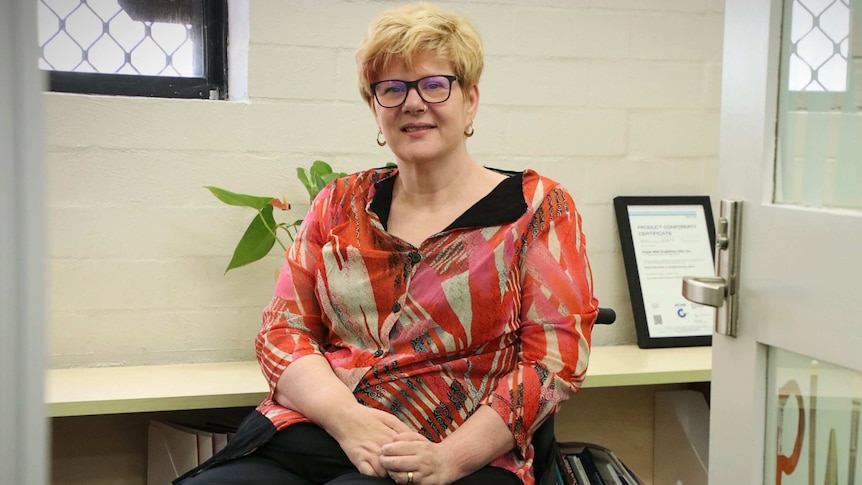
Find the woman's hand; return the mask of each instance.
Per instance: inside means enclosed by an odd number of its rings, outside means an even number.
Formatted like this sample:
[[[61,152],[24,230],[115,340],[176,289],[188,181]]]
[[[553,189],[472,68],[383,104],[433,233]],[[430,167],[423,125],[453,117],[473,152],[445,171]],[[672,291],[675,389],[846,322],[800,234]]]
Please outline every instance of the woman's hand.
[[[274,400],[281,405],[300,412],[336,439],[343,450],[360,473],[371,476],[386,477],[386,471],[380,463],[381,449],[384,444],[391,442],[396,435],[412,430],[392,414],[359,404],[353,394],[335,375],[327,360],[319,354],[310,354],[295,361],[284,370],[273,393]]]
[[[393,480],[401,485],[441,485],[451,483],[478,470],[487,465],[494,459],[511,450],[515,444],[513,436],[499,414],[488,406],[483,405],[478,408],[462,425],[439,443],[432,442],[419,433],[411,432],[397,434],[390,443],[383,446],[380,462]]]
[[[355,408],[344,414],[336,427],[327,430],[338,442],[350,460],[363,475],[385,477],[388,471],[381,463],[382,448],[388,443],[392,442],[399,434],[410,433],[410,428],[393,415],[386,412],[357,404]]]
[[[454,461],[445,455],[445,447],[440,444],[432,442],[419,433],[409,432],[396,435],[392,442],[383,446],[380,462],[388,473],[389,477],[399,484],[434,485],[443,485],[448,484],[460,478],[460,473],[453,465]]]

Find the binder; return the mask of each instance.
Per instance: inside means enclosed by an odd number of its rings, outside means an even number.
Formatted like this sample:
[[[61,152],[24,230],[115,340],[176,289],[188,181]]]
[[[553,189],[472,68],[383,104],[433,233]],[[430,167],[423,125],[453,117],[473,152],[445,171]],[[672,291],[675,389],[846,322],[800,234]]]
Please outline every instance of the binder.
[[[594,460],[592,455],[586,447],[581,453],[576,455],[584,469],[591,485],[617,485],[619,484],[606,482],[603,478]]]
[[[566,456],[567,461],[570,463],[579,483],[586,485],[591,485],[592,483],[578,455],[574,454]]]
[[[606,483],[616,485],[631,485],[626,476],[623,468],[618,466],[612,455],[603,449],[596,448],[592,448],[588,450],[591,455],[602,478]]]
[[[560,450],[557,447],[556,459],[558,470],[561,470],[561,479],[559,483],[563,485],[588,485],[578,478],[569,462]]]
[[[576,480],[579,485],[645,485],[630,468],[625,465],[613,451],[607,448],[593,443],[579,442],[557,443],[564,462],[568,464]]]

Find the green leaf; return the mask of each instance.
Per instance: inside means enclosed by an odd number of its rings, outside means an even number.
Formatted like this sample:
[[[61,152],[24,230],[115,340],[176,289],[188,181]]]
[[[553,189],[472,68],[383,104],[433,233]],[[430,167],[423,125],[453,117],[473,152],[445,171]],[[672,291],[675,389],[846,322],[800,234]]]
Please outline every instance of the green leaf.
[[[312,171],[312,183],[314,191],[311,195],[311,199],[313,200],[315,196],[319,193],[319,191],[325,187],[326,183],[321,174]]]
[[[237,206],[249,207],[257,210],[261,210],[270,205],[270,202],[274,197],[261,197],[235,193],[218,187],[210,186],[205,186],[213,195],[223,202],[230,205]]]
[[[300,181],[306,188],[310,188],[310,185],[306,169],[302,167],[297,167],[296,171],[297,173],[297,177]]]
[[[311,199],[313,199],[313,195],[310,194],[316,194],[313,186],[309,176],[309,172],[303,167],[297,167],[297,177],[305,188]]]
[[[331,181],[336,179],[345,175],[346,174],[340,173],[331,173],[323,175],[322,174],[323,186],[324,186],[330,183]]]
[[[334,172],[331,166],[327,163],[321,160],[317,160],[312,163],[311,168],[307,169],[301,167],[297,168],[297,177],[306,189],[309,196],[311,202],[323,188],[333,180],[337,178],[346,176],[347,174],[343,172]]]
[[[276,224],[273,215],[273,207],[267,204],[250,223],[234,251],[233,256],[225,271],[225,273],[232,269],[246,265],[259,260],[266,256],[275,244],[276,238],[269,228],[275,228]]]
[[[333,172],[333,170],[329,164],[321,160],[315,160],[310,168],[311,172],[320,175],[328,174]]]

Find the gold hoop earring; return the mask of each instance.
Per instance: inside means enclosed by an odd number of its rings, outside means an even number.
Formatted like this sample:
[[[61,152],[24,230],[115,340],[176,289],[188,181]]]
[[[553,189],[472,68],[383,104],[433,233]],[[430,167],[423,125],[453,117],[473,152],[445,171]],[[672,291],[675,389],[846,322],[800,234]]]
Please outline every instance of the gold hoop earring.
[[[376,140],[378,146],[383,147],[385,146],[387,142],[386,141],[385,139],[381,140],[382,132],[382,130],[379,130]]]
[[[473,136],[475,131],[472,123],[464,130],[464,136],[468,138]]]

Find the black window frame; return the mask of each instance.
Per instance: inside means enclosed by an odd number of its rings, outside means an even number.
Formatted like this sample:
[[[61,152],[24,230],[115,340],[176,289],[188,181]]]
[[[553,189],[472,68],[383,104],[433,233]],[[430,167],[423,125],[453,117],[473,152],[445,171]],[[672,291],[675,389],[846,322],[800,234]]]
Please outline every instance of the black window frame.
[[[95,73],[83,72],[49,71],[49,90],[53,92],[104,95],[198,99],[227,99],[227,0],[203,0],[203,22],[205,77],[186,77]]]

